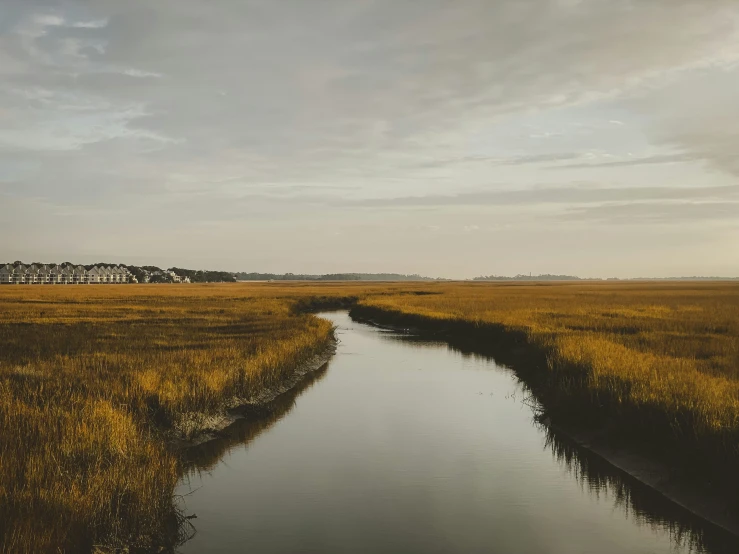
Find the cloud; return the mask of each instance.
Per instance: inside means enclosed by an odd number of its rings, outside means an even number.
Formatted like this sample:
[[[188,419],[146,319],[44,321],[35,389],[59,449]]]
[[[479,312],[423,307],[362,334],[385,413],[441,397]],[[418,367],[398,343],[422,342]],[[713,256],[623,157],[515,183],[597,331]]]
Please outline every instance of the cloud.
[[[49,14],[39,14],[33,17],[33,21],[40,26],[44,27],[53,26],[64,26],[66,22],[63,18],[57,15]]]
[[[132,68],[130,68],[123,71],[124,74],[132,77],[141,78],[152,77],[157,78],[161,78],[163,75],[160,73],[140,70]]]
[[[99,2],[73,17],[41,15],[42,24],[56,28],[34,42],[32,48],[49,57],[65,43],[69,54],[54,61],[60,71],[83,75],[98,72],[103,67],[126,67],[123,73],[135,77],[168,75],[168,85],[105,90],[117,102],[147,102],[151,114],[137,123],[155,134],[182,138],[205,153],[219,150],[226,143],[276,157],[312,156],[322,162],[326,171],[355,163],[354,155],[368,148],[387,157],[396,149],[418,149],[418,138],[453,129],[476,113],[483,117],[509,113],[528,105],[551,106],[587,100],[596,96],[618,94],[662,73],[732,57],[727,45],[735,36],[725,23],[731,2],[718,2],[702,10],[690,2],[646,1],[635,11],[619,3],[587,2],[567,7],[555,1],[503,2],[473,1],[434,7],[379,1],[360,3],[323,2],[308,8],[303,3],[217,2],[205,9],[196,1],[137,3]],[[94,36],[105,41],[105,54],[83,53]],[[75,28],[65,22],[106,22],[105,27]],[[48,81],[49,72],[37,67],[30,80]],[[216,89],[226,92],[225,100],[211,101]],[[663,25],[668,12],[673,25]]]
[[[561,153],[531,154],[503,157],[479,156],[470,156],[452,159],[440,159],[417,163],[412,167],[425,168],[439,168],[463,165],[473,165],[482,164],[492,166],[499,166],[506,165],[515,166],[520,165],[539,164],[547,162],[555,162],[571,160],[582,158],[583,154],[576,152],[559,152]]]
[[[346,200],[340,205],[377,208],[383,207],[403,209],[410,208],[460,206],[503,206],[557,204],[567,205],[578,204],[598,204],[610,202],[637,202],[646,200],[671,202],[676,201],[709,201],[713,199],[739,200],[739,185],[715,187],[604,187],[579,185],[575,186],[469,192],[452,195],[429,195],[425,196],[376,198],[359,200]]]
[[[102,19],[85,21],[79,21],[72,24],[71,26],[75,28],[94,29],[100,29],[108,26],[109,20],[107,17]]]
[[[647,94],[642,94],[630,100],[627,105],[639,115],[650,119],[651,125],[647,128],[649,135],[655,143],[660,143],[694,158],[705,160],[719,171],[739,177],[739,157],[736,153],[736,145],[739,138],[739,103],[735,101],[739,94],[739,66],[734,65],[717,69],[707,69],[687,75],[673,83],[671,87]]]
[[[673,225],[676,220],[685,225],[695,222],[728,222],[736,224],[739,211],[739,199],[729,202],[706,202],[672,203],[636,202],[574,208],[556,216],[558,220],[575,221],[606,222],[613,224],[660,224]]]
[[[557,204],[579,222],[585,210],[609,203],[708,203],[735,199],[734,180],[739,175],[736,148],[739,125],[738,16],[736,0],[642,0],[638,2],[518,0],[447,2],[256,0],[160,0],[156,2],[105,0],[4,0],[0,32],[0,188],[18,198],[39,198],[62,209],[74,208],[80,225],[99,214],[125,210],[145,227],[155,205],[173,223],[186,217],[193,227],[205,220],[251,218],[261,209],[266,219],[291,223],[302,206],[303,233],[319,232],[347,210],[354,217],[365,208],[406,209],[410,219],[416,207],[436,207],[458,215],[469,207],[503,205],[514,209]],[[587,167],[590,185],[573,187]],[[724,211],[700,208],[724,221]],[[669,207],[676,223],[683,212]],[[588,158],[588,152],[603,152],[603,158]],[[670,184],[663,187],[643,187],[653,182]],[[460,230],[462,222],[443,226]],[[427,221],[408,222],[422,228]]]
[[[582,154],[578,153],[553,153],[551,154],[535,154],[518,156],[506,159],[502,159],[497,162],[501,165],[516,165],[539,164],[545,162],[556,162],[576,159],[582,157]]]
[[[615,161],[569,164],[557,166],[560,169],[585,168],[597,168],[620,167],[638,166],[645,165],[682,163],[700,160],[700,156],[696,154],[684,153],[678,154],[664,154],[640,157],[635,157],[628,159]]]

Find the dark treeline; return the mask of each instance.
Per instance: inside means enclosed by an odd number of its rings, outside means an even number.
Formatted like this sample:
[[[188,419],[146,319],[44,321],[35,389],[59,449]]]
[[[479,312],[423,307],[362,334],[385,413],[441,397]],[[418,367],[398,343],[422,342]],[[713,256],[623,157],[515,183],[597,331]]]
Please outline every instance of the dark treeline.
[[[709,281],[732,280],[739,280],[739,277],[717,277],[711,276],[705,277],[701,276],[681,277],[651,277],[621,278],[612,277],[606,278],[583,278],[575,276],[567,275],[541,274],[543,275],[527,275],[519,274],[515,276],[499,276],[495,275],[475,277],[472,281],[635,281],[639,280],[660,281]]]
[[[536,281],[574,281],[587,280],[576,276],[564,275],[542,274],[544,275],[527,275],[519,274],[513,277],[507,276],[498,276],[494,275],[475,277],[473,281],[529,281],[527,280]]]
[[[233,274],[237,281],[262,281],[266,280],[285,281],[293,281],[297,280],[308,281],[420,281],[429,281],[444,280],[425,277],[415,274],[411,275],[392,273],[347,273],[325,274],[295,274],[291,273],[279,274],[272,273],[242,272],[238,272]]]
[[[213,282],[236,282],[236,279],[233,273],[223,271],[201,270],[195,270],[173,267],[169,269],[181,277],[188,277],[192,283]]]
[[[686,281],[711,281],[734,280],[739,280],[739,277],[730,277],[708,276],[692,276],[688,277],[660,277],[656,278],[644,277],[638,277],[629,280],[662,280],[669,281],[673,280]]]

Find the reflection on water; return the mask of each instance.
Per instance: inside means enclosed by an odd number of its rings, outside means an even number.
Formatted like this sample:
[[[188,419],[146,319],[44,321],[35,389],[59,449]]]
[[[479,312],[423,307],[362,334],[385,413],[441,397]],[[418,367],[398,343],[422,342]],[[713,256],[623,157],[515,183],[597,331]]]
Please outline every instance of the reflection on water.
[[[256,407],[245,414],[244,418],[236,421],[221,433],[219,438],[207,442],[188,449],[184,455],[185,477],[202,472],[211,471],[227,452],[235,448],[244,448],[262,433],[268,430],[294,407],[298,397],[326,375],[330,362],[308,374],[294,387],[276,398],[267,405]]]
[[[512,373],[487,358],[419,337],[384,331],[351,321],[345,313],[331,313],[341,344],[331,363],[258,414],[237,423],[226,438],[193,449],[179,493],[184,495],[188,513],[195,513],[196,537],[181,548],[182,553],[275,552],[420,552],[583,553],[671,553],[700,552],[719,554],[739,551],[739,542],[698,519],[556,433],[535,423],[530,407],[522,403],[527,393]]]
[[[211,471],[224,456],[233,449],[244,449],[260,434],[268,430],[294,407],[297,397],[309,389],[328,372],[329,362],[307,375],[295,386],[266,405],[256,407],[244,413],[244,418],[236,421],[221,433],[219,437],[188,449],[182,454],[183,468],[182,487],[190,487],[191,477],[202,477],[202,474]],[[176,544],[181,545],[191,540],[197,532],[197,528],[187,514],[186,497],[195,492],[192,490],[184,495],[175,495],[175,507],[180,527]]]
[[[544,446],[567,473],[577,480],[581,487],[597,497],[610,500],[616,510],[620,510],[626,518],[631,518],[640,525],[647,525],[656,530],[667,531],[676,549],[682,549],[688,552],[736,554],[739,550],[739,541],[729,533],[708,523],[666,498],[660,493],[609,463],[600,456],[580,446],[563,432],[539,423],[532,416],[532,422],[544,436]],[[465,357],[494,361],[493,357],[474,350],[474,345],[462,341],[444,342],[413,333],[381,329],[380,336],[385,340],[394,340],[417,346],[442,346]],[[538,411],[538,403],[526,386],[521,382],[520,395],[523,403],[531,406],[533,412]]]
[[[728,554],[739,552],[739,542],[728,533],[707,523],[624,472],[616,468],[600,457],[579,446],[566,435],[554,429],[543,426],[539,426],[545,436],[545,446],[566,471],[585,489],[593,495],[607,499],[628,518],[632,518],[640,524],[666,531],[675,545],[689,552],[724,553]]]

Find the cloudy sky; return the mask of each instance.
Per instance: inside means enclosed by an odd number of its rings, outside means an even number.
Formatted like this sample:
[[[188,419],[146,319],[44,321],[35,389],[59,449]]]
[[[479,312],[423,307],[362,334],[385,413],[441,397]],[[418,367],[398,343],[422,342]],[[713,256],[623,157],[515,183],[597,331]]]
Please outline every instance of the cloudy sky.
[[[739,3],[732,0],[235,0],[0,0],[0,234],[0,260],[96,262],[101,260],[232,270],[294,272],[393,271],[453,277],[544,272],[600,276],[739,275]]]

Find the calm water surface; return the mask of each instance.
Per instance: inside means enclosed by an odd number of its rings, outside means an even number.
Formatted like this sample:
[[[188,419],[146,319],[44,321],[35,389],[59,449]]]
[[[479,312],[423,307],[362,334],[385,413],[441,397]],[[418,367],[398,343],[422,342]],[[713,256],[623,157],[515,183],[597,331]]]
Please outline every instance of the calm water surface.
[[[535,423],[524,393],[511,372],[488,359],[461,354],[442,344],[432,343],[354,322],[344,313],[321,314],[337,324],[340,348],[330,363],[300,387],[277,400],[263,416],[241,423],[232,438],[205,445],[193,454],[191,466],[177,492],[184,496],[185,513],[194,514],[195,536],[178,550],[183,553],[372,553],[387,552],[410,553],[628,553],[739,552],[739,545],[723,533],[706,526],[581,450]]]

